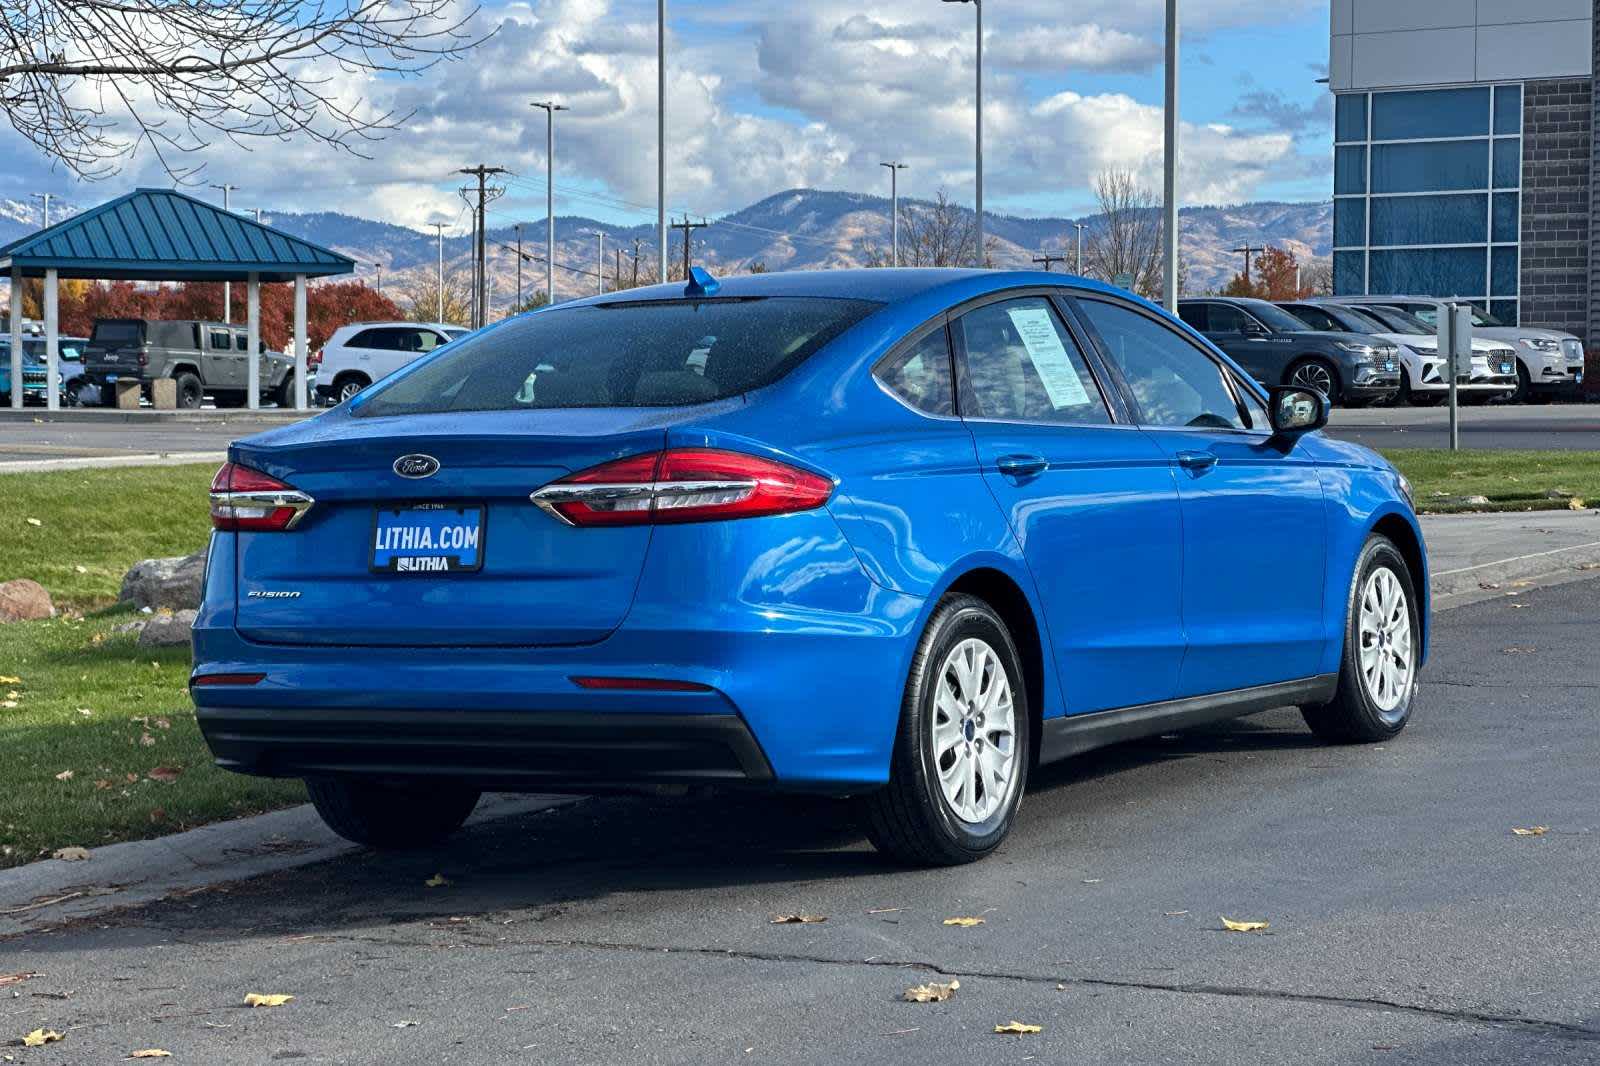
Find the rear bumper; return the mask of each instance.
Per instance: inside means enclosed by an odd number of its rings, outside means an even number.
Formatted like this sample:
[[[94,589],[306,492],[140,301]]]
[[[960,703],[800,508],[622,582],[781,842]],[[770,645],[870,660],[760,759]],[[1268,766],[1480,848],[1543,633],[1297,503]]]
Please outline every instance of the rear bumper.
[[[219,766],[242,773],[279,777],[377,777],[461,781],[486,790],[521,791],[560,787],[686,783],[769,783],[775,776],[764,752],[739,715],[684,713],[605,713],[529,711],[286,709],[230,707],[199,707],[196,718]]]

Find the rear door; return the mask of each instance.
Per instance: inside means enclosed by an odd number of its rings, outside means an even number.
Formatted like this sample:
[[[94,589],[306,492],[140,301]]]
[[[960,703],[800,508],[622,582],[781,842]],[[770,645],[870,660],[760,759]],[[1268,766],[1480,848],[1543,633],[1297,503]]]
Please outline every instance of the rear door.
[[[1264,325],[1236,305],[1217,302],[1208,304],[1206,336],[1259,381],[1277,383],[1282,380],[1285,346],[1270,333]]]
[[[1308,677],[1317,673],[1325,644],[1322,607],[1326,558],[1325,506],[1317,467],[1304,451],[1273,439],[1258,401],[1247,401],[1231,371],[1153,312],[1110,298],[1085,296],[1076,303],[1136,410],[1139,423],[1162,450],[1178,483],[1183,523],[1182,612],[1187,645],[1177,696],[1201,695]]]
[[[1050,295],[1005,296],[964,311],[951,330],[957,342],[961,414],[973,435],[984,480],[1008,517],[1036,583],[1045,615],[1047,639],[1062,679],[1068,714],[1164,700],[1175,694],[1184,648],[1180,611],[1182,541],[1178,497],[1167,456],[1147,434],[1117,418],[1117,403],[1105,394],[1080,341]]]
[[[235,353],[234,331],[225,326],[209,324],[201,328],[204,346],[201,358],[203,380],[208,389],[236,389],[244,387],[243,359]]]

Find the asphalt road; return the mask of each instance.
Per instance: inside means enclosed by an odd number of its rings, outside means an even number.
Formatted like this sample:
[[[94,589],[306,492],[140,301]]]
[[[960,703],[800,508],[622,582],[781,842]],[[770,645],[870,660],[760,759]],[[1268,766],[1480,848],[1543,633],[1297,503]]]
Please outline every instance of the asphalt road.
[[[1503,405],[1460,408],[1461,446],[1476,449],[1529,449],[1600,450],[1600,406],[1591,404]],[[1380,407],[1334,411],[1329,431],[1331,435],[1380,449],[1449,447],[1447,408]]]
[[[52,1026],[67,1040],[40,1050],[4,1049],[24,1063],[108,1063],[136,1049],[167,1048],[177,1063],[411,1063],[996,1062],[1417,1063],[1600,1062],[1600,817],[1594,804],[1600,708],[1593,636],[1600,627],[1600,584],[1586,580],[1443,613],[1413,726],[1394,743],[1332,748],[1315,743],[1292,710],[1105,751],[1042,771],[1031,787],[1017,833],[990,861],[949,871],[889,868],[840,822],[840,803],[765,799],[602,799],[478,826],[436,854],[357,857],[224,887],[0,944],[0,971],[39,971],[0,1000],[0,1037]],[[955,978],[962,986],[948,1003],[901,1002],[907,986]],[[247,992],[294,994],[282,1008],[245,1010]],[[1225,933],[1218,916],[1271,922],[1265,933]],[[1037,1036],[996,1036],[994,1025],[1015,1020],[1044,1027]],[[821,924],[771,924],[786,912],[826,916]],[[974,929],[944,926],[950,916],[983,917]],[[1512,827],[1550,826],[1545,836],[1514,836]]]

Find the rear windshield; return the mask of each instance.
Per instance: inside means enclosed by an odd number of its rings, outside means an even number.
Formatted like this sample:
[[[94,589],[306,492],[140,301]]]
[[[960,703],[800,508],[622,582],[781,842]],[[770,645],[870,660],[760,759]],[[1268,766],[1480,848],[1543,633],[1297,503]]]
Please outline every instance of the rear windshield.
[[[413,371],[369,393],[359,410],[363,415],[590,407],[643,407],[691,405],[731,397],[771,383],[880,305],[869,301],[822,298],[767,297],[640,302],[572,307],[529,315],[453,343]]]
[[[142,342],[143,323],[128,321],[99,321],[94,324],[92,338],[94,343],[104,346],[136,345]]]

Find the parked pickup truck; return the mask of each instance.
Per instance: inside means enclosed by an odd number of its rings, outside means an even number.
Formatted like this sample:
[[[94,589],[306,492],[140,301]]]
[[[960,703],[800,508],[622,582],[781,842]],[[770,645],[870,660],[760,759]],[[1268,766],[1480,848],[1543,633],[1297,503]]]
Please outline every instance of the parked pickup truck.
[[[176,380],[178,408],[197,409],[209,394],[218,407],[238,407],[247,402],[248,364],[247,330],[239,326],[195,320],[173,321],[121,318],[96,320],[85,350],[85,380],[99,387],[103,404],[114,405],[117,382],[137,378],[148,398],[152,380],[167,378]],[[259,353],[261,398],[284,407],[293,406],[293,361],[283,354],[266,350],[264,344]]]

